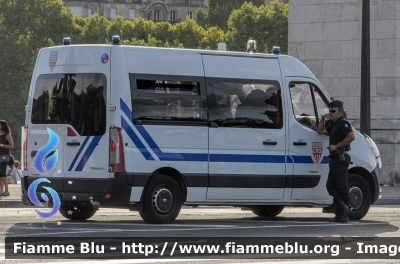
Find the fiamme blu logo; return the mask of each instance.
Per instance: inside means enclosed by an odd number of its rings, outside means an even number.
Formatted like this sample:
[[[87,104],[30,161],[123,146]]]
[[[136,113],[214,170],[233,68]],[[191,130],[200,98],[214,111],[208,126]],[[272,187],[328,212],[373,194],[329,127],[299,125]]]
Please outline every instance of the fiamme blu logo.
[[[39,149],[34,158],[32,163],[32,167],[38,172],[42,175],[48,175],[55,167],[58,160],[58,151],[56,148],[59,143],[59,138],[55,132],[51,129],[47,128],[49,139],[46,145],[45,145]],[[42,212],[35,209],[36,213],[40,216],[44,218],[48,218],[56,214],[60,207],[60,199],[56,191],[50,187],[42,186],[41,187],[48,191],[52,198],[53,204],[53,209],[49,212]],[[44,182],[51,183],[51,181],[46,178],[39,178],[31,183],[28,189],[28,196],[31,202],[37,206],[42,207],[44,206],[39,200],[36,195],[37,189],[39,184]],[[41,197],[45,202],[49,202],[49,197],[44,193],[40,193]]]

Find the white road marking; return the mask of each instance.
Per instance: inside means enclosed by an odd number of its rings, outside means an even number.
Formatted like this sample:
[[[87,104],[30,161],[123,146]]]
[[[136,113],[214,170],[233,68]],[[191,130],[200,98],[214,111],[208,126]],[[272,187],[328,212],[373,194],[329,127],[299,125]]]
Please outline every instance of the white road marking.
[[[176,232],[183,231],[196,231],[211,230],[242,229],[257,229],[264,228],[262,229],[281,228],[287,228],[310,227],[338,226],[353,226],[382,225],[387,225],[387,223],[380,223],[350,222],[346,224],[338,223],[332,223],[320,222],[322,223],[299,225],[276,225],[268,226],[264,225],[242,226],[219,226],[215,227],[211,225],[208,227],[204,227],[200,228],[187,226],[186,228],[174,228],[152,229],[138,229],[140,230],[120,229],[116,228],[110,229],[100,229],[92,228],[89,230],[86,228],[67,228],[72,231],[58,232],[51,232],[31,234],[12,235],[16,237],[31,236],[46,236],[50,235],[71,234],[87,233],[102,232],[108,231],[109,232],[124,232],[122,233],[131,232],[150,232],[154,231],[161,232],[172,231]],[[38,230],[34,227],[23,227],[23,226],[19,229],[23,229]],[[61,228],[51,228],[51,227],[46,230],[55,229],[59,230]]]

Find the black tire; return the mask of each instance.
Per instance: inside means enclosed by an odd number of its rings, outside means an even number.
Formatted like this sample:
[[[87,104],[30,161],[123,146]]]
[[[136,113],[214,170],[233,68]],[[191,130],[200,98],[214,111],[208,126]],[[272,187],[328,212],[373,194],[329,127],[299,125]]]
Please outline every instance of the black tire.
[[[142,204],[139,214],[145,222],[152,224],[167,224],[173,222],[179,214],[180,212],[183,201],[182,196],[182,192],[177,182],[171,178],[167,176],[163,175],[157,175],[149,181],[144,189],[141,202]]]
[[[349,174],[348,182],[350,190],[350,205],[351,209],[349,213],[349,220],[359,220],[363,218],[368,212],[371,204],[371,191],[369,186],[367,182],[364,178],[359,175],[355,174]]]
[[[59,211],[61,215],[70,220],[76,221],[80,221],[89,219],[90,218],[96,213],[97,209],[96,209],[91,206],[75,206],[61,205]]]
[[[262,206],[254,207],[252,210],[253,213],[261,217],[274,217],[278,215],[283,211],[284,207],[285,206],[275,205],[269,205],[265,206]]]

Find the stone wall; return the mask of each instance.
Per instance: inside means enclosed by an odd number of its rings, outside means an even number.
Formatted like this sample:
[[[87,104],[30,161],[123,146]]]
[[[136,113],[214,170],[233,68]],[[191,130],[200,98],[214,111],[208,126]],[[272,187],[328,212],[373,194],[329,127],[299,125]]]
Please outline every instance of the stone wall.
[[[344,102],[348,117],[355,128],[359,128],[360,107],[361,73],[361,36],[362,0],[289,0],[289,55],[296,57],[304,62],[314,73],[331,96]],[[400,0],[370,0],[371,70],[371,136],[377,143],[380,150],[384,166],[381,171],[380,183],[400,186],[400,164],[400,71]]]

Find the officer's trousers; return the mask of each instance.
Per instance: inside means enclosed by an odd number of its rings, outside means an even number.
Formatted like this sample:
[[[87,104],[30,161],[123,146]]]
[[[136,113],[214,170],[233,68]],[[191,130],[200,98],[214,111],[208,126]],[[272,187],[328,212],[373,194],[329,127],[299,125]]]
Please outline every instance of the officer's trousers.
[[[346,161],[340,162],[338,157],[332,157],[329,166],[330,169],[326,185],[329,194],[334,197],[335,202],[339,204],[342,200],[348,208],[350,204],[350,199],[348,181],[348,169],[351,159],[349,154],[345,154]]]

